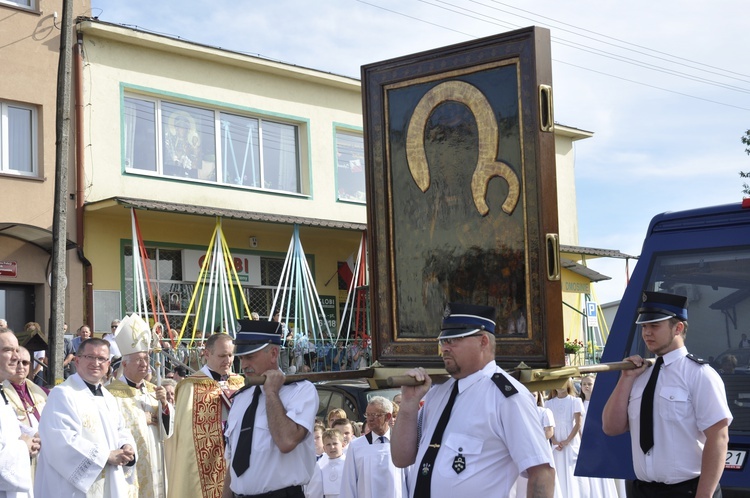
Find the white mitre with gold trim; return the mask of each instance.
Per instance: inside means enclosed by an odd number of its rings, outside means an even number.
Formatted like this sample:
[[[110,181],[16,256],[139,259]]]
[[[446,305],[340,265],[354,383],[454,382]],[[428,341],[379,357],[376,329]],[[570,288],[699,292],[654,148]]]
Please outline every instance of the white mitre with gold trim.
[[[151,330],[147,323],[139,316],[135,312],[129,316],[123,317],[114,334],[116,343],[123,357],[130,354],[142,352],[149,352],[151,345]]]

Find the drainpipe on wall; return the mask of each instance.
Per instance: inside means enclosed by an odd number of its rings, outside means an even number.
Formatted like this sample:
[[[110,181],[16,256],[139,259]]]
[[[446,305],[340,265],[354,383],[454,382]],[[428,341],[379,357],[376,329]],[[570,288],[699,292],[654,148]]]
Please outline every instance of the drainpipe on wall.
[[[77,254],[84,267],[84,300],[83,321],[93,330],[93,272],[91,264],[84,255],[84,175],[83,171],[84,151],[83,89],[83,56],[82,52],[83,36],[79,31],[77,35],[77,41],[74,51],[74,67],[75,78],[74,82],[75,100],[75,124],[76,142],[75,151],[76,185],[75,201],[76,223],[76,234]]]

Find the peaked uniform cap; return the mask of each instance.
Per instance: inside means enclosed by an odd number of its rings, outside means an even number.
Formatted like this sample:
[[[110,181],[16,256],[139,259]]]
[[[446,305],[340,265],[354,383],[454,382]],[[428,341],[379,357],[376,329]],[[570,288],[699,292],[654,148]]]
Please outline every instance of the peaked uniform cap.
[[[445,309],[439,339],[465,337],[481,331],[485,331],[495,334],[495,320],[496,309],[490,306],[474,305],[459,303],[449,303]]]
[[[236,347],[235,356],[241,356],[251,354],[260,350],[270,344],[281,345],[282,339],[282,328],[279,322],[260,320],[252,320],[242,319],[238,321],[238,332],[234,342]]]
[[[117,327],[114,334],[115,341],[123,357],[130,354],[144,352],[148,352],[151,348],[151,330],[148,324],[137,314],[134,313],[123,318]]]
[[[688,317],[687,308],[687,297],[679,295],[660,292],[648,291],[644,291],[642,299],[644,304],[638,309],[639,315],[635,323],[640,324],[656,322],[674,318],[683,321],[687,321]]]

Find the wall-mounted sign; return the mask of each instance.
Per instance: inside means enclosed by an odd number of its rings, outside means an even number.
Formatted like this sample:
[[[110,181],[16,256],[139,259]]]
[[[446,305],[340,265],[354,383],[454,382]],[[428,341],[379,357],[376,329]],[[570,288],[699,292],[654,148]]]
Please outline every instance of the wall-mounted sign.
[[[17,277],[17,261],[0,261],[0,276],[4,277],[15,278]]]

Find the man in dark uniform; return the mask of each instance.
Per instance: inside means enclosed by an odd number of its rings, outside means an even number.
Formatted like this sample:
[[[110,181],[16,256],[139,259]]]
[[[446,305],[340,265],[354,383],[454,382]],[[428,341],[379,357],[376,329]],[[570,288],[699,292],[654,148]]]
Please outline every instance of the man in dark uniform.
[[[279,356],[282,338],[282,324],[272,321],[240,320],[240,331],[235,340],[236,352],[245,375],[265,375],[264,385],[244,388],[235,395],[226,428],[226,457],[229,470],[226,475],[223,498],[234,498],[258,495],[266,497],[304,498],[302,486],[309,482],[316,464],[313,430],[318,404],[318,396],[315,388],[308,380],[284,385],[285,376],[279,368]]]
[[[507,496],[520,471],[528,480],[528,496],[552,498],[554,490],[554,473],[552,453],[541,426],[533,397],[525,387],[498,367],[495,362],[495,308],[461,304],[450,304],[445,311],[439,341],[445,366],[452,379],[431,389],[431,380],[422,367],[406,373],[425,384],[414,387],[402,387],[402,400],[393,432],[392,460],[398,468],[413,465],[408,474],[408,488],[411,496],[417,498],[485,496]],[[420,402],[424,397],[424,405],[420,410]]]
[[[612,437],[630,430],[634,469],[637,479],[633,485],[634,497],[672,497],[721,498],[719,480],[723,471],[727,451],[728,427],[733,418],[727,405],[724,385],[718,373],[704,361],[689,354],[684,344],[687,328],[687,297],[666,293],[645,291],[636,324],[641,324],[642,337],[648,350],[657,356],[657,361],[648,375],[642,375],[651,365],[638,355],[631,356],[625,359],[635,364],[637,368],[623,372],[603,411],[602,418],[604,432]]]

